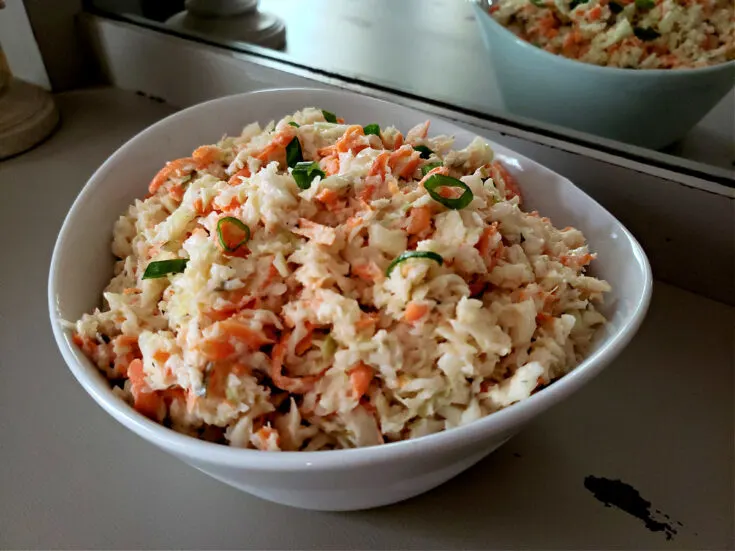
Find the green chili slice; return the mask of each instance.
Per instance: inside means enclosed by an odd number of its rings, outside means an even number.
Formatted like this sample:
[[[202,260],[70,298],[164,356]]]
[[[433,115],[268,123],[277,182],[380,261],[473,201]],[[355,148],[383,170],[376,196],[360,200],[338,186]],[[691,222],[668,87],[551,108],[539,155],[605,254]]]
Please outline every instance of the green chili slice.
[[[304,161],[301,146],[298,138],[294,137],[289,143],[286,147],[286,156],[287,166],[294,167],[298,163]]]
[[[399,264],[409,259],[415,258],[418,259],[427,259],[435,261],[441,266],[443,263],[443,258],[437,253],[429,251],[418,251],[415,250],[411,251],[406,251],[394,259],[389,265],[386,271],[386,276],[389,276],[395,267]]]
[[[335,114],[331,112],[326,110],[322,110],[322,113],[324,118],[326,122],[333,123],[338,123],[337,118]]]
[[[321,178],[325,178],[325,173],[320,168],[318,162],[298,162],[292,170],[292,175],[298,187],[304,190],[310,188],[312,182],[316,176],[320,176]]]
[[[433,174],[425,181],[424,186],[429,194],[433,199],[446,207],[454,210],[458,210],[466,207],[473,199],[473,193],[467,185],[459,180],[451,177],[439,174]],[[454,198],[447,198],[439,194],[437,190],[443,187],[454,187],[464,190],[461,196]]]
[[[219,242],[223,249],[229,252],[233,252],[246,243],[250,238],[250,231],[249,227],[237,218],[228,216],[220,219],[217,224],[217,233]]]
[[[184,271],[187,263],[189,259],[172,259],[170,260],[154,261],[149,263],[146,268],[142,277],[142,279],[154,279],[164,277],[170,274],[180,273]]]
[[[375,135],[380,137],[380,128],[378,124],[371,124],[364,126],[363,129],[365,135],[371,135],[369,134]]]
[[[420,152],[420,157],[424,159],[428,159],[433,153],[431,149],[424,145],[419,145],[413,147],[414,150]]]
[[[300,125],[294,121],[290,121],[288,124],[293,127],[298,128],[300,127]]]
[[[423,165],[421,168],[422,175],[425,176],[432,170],[435,168],[442,166],[442,162],[433,162]]]

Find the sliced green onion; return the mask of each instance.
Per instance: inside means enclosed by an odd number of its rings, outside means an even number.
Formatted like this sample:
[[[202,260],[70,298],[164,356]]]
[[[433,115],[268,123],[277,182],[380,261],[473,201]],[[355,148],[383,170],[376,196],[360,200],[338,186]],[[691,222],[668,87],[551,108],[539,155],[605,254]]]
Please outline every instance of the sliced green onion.
[[[211,376],[213,370],[214,364],[213,362],[208,362],[205,367],[202,377],[202,384],[200,388],[195,392],[197,396],[206,397],[208,393]]]
[[[624,6],[616,2],[611,2],[608,4],[610,11],[614,14],[618,14],[623,11],[624,7]]]
[[[389,265],[386,271],[386,276],[389,276],[395,267],[399,264],[409,259],[415,258],[416,259],[427,259],[435,261],[441,266],[443,263],[443,258],[437,253],[429,251],[418,251],[415,250],[411,251],[406,251],[394,259]]]
[[[633,31],[636,37],[643,41],[651,41],[661,36],[655,29],[651,28],[635,27]]]
[[[250,231],[249,227],[237,218],[228,216],[220,219],[217,224],[217,233],[219,242],[224,249],[229,252],[233,252],[246,243],[250,238]],[[233,246],[229,243],[224,235],[224,226],[227,224],[232,224],[244,233],[244,237],[239,242]]]
[[[337,118],[335,114],[329,111],[323,110],[322,109],[322,113],[324,118],[326,122],[333,123],[337,123]]]
[[[423,165],[421,168],[422,175],[425,176],[432,170],[435,168],[442,166],[442,162],[433,162]]]
[[[446,207],[454,210],[458,210],[466,207],[473,199],[473,194],[470,188],[464,183],[457,179],[447,176],[439,174],[433,174],[425,181],[424,186],[429,194],[433,199]],[[455,187],[465,190],[459,198],[450,198],[442,197],[436,190],[442,187]]]
[[[188,259],[172,259],[170,260],[154,261],[149,263],[146,268],[142,277],[142,279],[154,279],[163,277],[172,274],[184,272]]]
[[[322,353],[323,359],[330,359],[335,353],[337,349],[337,343],[330,333],[326,338],[323,345],[322,349]]]
[[[325,178],[325,173],[320,168],[318,162],[298,162],[292,170],[292,175],[298,187],[304,190],[310,188],[312,182],[316,176],[320,176],[321,178]]]
[[[290,121],[288,124],[293,127],[298,128],[300,127],[300,125],[294,121]]]
[[[286,156],[287,166],[294,167],[298,163],[304,161],[301,146],[298,138],[294,137],[289,143],[286,147]]]
[[[544,0],[530,0],[532,4],[533,4],[538,7],[544,7],[545,5],[545,4]]]
[[[380,136],[380,128],[378,124],[370,124],[363,127],[364,134],[367,135],[373,134],[372,135]]]
[[[655,2],[652,0],[635,0],[635,4],[638,9],[644,9],[646,10],[651,9],[655,7]]]
[[[433,153],[431,149],[424,145],[419,145],[413,147],[414,150],[420,152],[420,157],[424,159],[428,159]]]
[[[225,391],[225,394],[227,401],[232,402],[237,402],[238,400],[238,396],[237,391],[234,387],[230,387],[228,386]]]

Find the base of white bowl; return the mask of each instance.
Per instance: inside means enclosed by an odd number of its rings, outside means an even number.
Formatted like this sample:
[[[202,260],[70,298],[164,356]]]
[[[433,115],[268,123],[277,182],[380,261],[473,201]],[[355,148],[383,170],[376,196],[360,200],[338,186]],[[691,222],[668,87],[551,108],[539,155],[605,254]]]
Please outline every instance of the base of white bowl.
[[[443,484],[477,463],[508,441],[510,436],[492,446],[441,469],[424,473],[414,477],[394,482],[375,480],[369,485],[363,485],[354,488],[344,487],[327,490],[316,490],[304,488],[282,489],[253,485],[252,481],[258,478],[258,473],[242,472],[241,476],[223,474],[218,469],[184,460],[202,472],[226,484],[262,499],[283,505],[308,510],[337,512],[363,510],[394,504],[423,494]],[[321,476],[315,472],[314,477]]]

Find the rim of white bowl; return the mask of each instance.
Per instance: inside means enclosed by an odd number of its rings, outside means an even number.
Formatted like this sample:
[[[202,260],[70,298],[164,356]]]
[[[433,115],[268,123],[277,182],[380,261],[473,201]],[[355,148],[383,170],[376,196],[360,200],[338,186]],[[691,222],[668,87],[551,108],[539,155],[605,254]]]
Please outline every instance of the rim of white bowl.
[[[517,45],[542,56],[548,59],[554,59],[563,64],[578,68],[584,67],[590,70],[610,74],[627,75],[636,74],[644,78],[657,77],[664,75],[680,75],[685,74],[700,75],[704,73],[719,72],[726,68],[735,69],[735,59],[713,65],[703,67],[668,69],[655,68],[651,69],[638,69],[603,66],[584,62],[549,52],[541,48],[537,47],[522,39],[498,22],[486,11],[481,8],[476,2],[471,1],[477,17],[483,16],[487,18],[494,27]]]
[[[139,136],[167,123],[170,118],[181,116],[208,104],[258,94],[290,93],[294,91],[343,96],[360,96],[356,93],[312,88],[274,88],[221,97],[180,110],[148,127],[125,142],[93,173],[73,203],[62,225],[52,254],[47,292],[51,326],[57,344],[68,367],[79,383],[100,406],[124,426],[147,440],[170,452],[203,462],[258,471],[280,472],[305,470],[318,471],[348,469],[362,465],[381,463],[412,455],[417,451],[449,449],[469,439],[481,439],[491,427],[504,431],[512,431],[576,391],[602,371],[628,344],[644,320],[652,295],[652,272],[643,248],[621,222],[619,226],[632,245],[634,259],[641,267],[643,274],[643,292],[633,307],[630,322],[565,376],[526,399],[468,424],[418,438],[369,447],[308,452],[294,451],[270,452],[232,447],[205,441],[175,431],[151,420],[136,411],[114,393],[108,382],[87,357],[72,344],[69,330],[61,326],[56,303],[59,256],[65,245],[71,222],[84,206],[84,199],[118,153]],[[378,102],[393,105],[388,101],[371,98]],[[588,195],[590,200],[607,212],[601,205]]]

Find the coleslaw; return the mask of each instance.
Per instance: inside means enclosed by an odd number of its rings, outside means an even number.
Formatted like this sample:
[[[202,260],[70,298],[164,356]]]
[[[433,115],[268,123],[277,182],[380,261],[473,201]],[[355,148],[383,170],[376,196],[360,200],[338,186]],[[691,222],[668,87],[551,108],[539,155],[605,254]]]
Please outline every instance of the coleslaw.
[[[735,6],[730,0],[498,0],[488,9],[493,18],[521,38],[549,52],[588,63],[619,68],[650,69],[692,68],[713,65],[735,59]]]
[[[558,229],[540,213],[523,211],[520,185],[481,138],[455,151],[452,136],[429,136],[429,121],[403,133],[393,127],[349,125],[328,111],[308,107],[265,127],[253,122],[239,134],[196,149],[191,156],[167,163],[150,183],[148,197],[137,201],[115,222],[111,249],[116,258],[114,276],[103,293],[104,305],[74,323],[73,340],[112,383],[114,391],[142,414],[177,431],[212,442],[271,451],[323,450],[374,445],[419,437],[469,423],[516,403],[569,372],[582,360],[604,318],[598,309],[610,285],[585,273],[594,256],[579,229]]]

